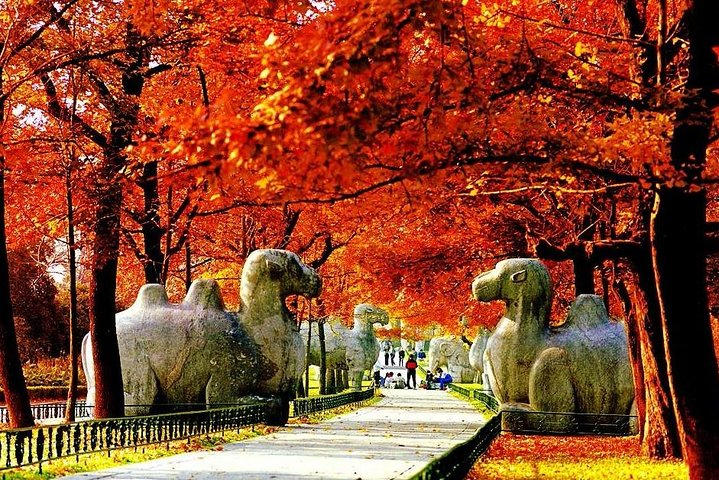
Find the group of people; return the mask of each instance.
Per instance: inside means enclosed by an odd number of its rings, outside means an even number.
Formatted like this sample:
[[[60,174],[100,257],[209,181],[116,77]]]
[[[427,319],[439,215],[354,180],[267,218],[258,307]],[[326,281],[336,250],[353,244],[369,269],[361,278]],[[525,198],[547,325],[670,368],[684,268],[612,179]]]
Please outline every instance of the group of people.
[[[407,356],[407,352],[400,346],[394,347],[388,342],[383,346],[384,356],[384,366],[395,366],[395,359],[398,358],[398,362],[397,366],[405,366],[405,357]],[[425,352],[421,349],[420,352],[415,351],[409,354],[409,358],[420,359],[425,358]]]
[[[451,383],[453,379],[449,372],[444,372],[441,368],[437,367],[434,373],[428,371],[425,379],[422,383],[421,388],[425,388],[429,390],[438,388],[441,390],[445,390],[447,385]]]
[[[406,369],[406,374],[404,377],[401,372],[395,373],[389,370],[383,378],[379,365],[376,365],[374,372],[374,382],[376,387],[391,388],[410,388],[415,389],[418,387],[416,373],[418,365],[415,354],[410,354],[406,363],[403,365]],[[439,367],[433,372],[427,372],[426,376],[419,386],[428,390],[435,389],[445,390],[448,384],[452,383],[453,379],[449,372],[445,372]],[[403,359],[402,355],[399,359]]]
[[[374,381],[376,387],[393,388],[400,388],[417,389],[417,382],[416,371],[418,367],[414,354],[410,354],[406,363],[402,362],[406,370],[406,377],[402,376],[401,372],[399,372],[395,375],[393,371],[388,371],[384,377],[381,376],[381,372],[379,368],[376,368],[374,372]],[[403,362],[403,355],[399,357]]]

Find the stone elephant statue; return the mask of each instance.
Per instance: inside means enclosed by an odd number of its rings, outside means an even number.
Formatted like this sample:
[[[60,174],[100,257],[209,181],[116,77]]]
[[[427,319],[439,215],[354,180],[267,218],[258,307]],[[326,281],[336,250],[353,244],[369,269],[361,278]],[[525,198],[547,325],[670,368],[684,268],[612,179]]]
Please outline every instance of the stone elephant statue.
[[[461,339],[453,337],[436,337],[430,340],[429,351],[429,367],[432,372],[438,367],[445,367],[447,372],[449,372],[455,382],[460,383],[472,383],[475,379],[476,372],[470,364],[468,350],[464,343]]]

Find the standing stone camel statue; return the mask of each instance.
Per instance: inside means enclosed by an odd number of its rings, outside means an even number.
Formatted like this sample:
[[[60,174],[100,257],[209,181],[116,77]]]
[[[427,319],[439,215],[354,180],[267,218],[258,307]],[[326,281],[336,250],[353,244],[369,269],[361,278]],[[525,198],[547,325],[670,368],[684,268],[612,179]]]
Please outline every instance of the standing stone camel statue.
[[[270,423],[285,424],[289,409],[289,400],[293,398],[303,359],[302,343],[294,320],[285,307],[285,297],[296,294],[314,297],[319,294],[321,282],[316,272],[302,263],[294,253],[281,250],[257,250],[248,257],[243,268],[240,290],[242,305],[239,312],[225,312],[219,288],[215,280],[195,280],[181,304],[170,304],[163,285],[150,284],[142,287],[134,304],[115,316],[126,405],[137,405],[126,409],[128,415],[146,414],[153,411],[163,411],[162,404],[213,404],[242,403],[252,396],[271,397],[277,406]],[[89,333],[83,340],[82,359],[88,386],[88,406],[95,402],[94,363]]]
[[[495,268],[476,277],[472,286],[473,296],[480,301],[503,300],[507,306],[502,318],[488,341],[484,358],[491,388],[501,403],[529,404],[529,408],[536,411],[629,414],[633,404],[634,392],[632,373],[629,362],[627,336],[622,324],[610,320],[601,298],[595,295],[581,295],[575,300],[563,325],[556,328],[550,327],[549,320],[552,297],[552,284],[546,267],[537,259],[510,259],[499,262]]]
[[[330,323],[329,333],[325,333],[326,351],[326,365],[328,370],[338,369],[347,371],[351,388],[360,389],[365,370],[371,370],[378,357],[380,348],[373,329],[375,324],[386,325],[390,321],[387,312],[380,308],[370,304],[363,303],[355,306],[353,316],[354,322],[352,330],[348,328],[338,320]],[[313,335],[310,344],[309,356],[307,360],[309,365],[320,365],[320,349],[318,336]],[[300,331],[306,346],[308,331],[307,324],[303,324]]]

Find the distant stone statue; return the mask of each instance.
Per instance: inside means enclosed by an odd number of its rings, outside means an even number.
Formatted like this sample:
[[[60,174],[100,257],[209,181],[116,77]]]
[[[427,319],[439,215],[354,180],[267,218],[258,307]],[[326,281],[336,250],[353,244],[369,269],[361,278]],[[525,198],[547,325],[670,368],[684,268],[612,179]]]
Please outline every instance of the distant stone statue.
[[[253,395],[275,398],[280,406],[273,423],[285,423],[290,400],[294,395],[304,356],[301,340],[294,320],[285,307],[285,297],[295,294],[316,297],[320,290],[320,279],[316,272],[302,263],[294,253],[281,250],[257,250],[248,257],[243,268],[240,290],[242,306],[239,312],[226,312],[217,283],[213,280],[195,280],[181,305],[169,303],[163,285],[150,284],[142,287],[133,306],[115,315],[126,405],[139,405],[125,410],[128,415],[137,415],[162,410],[159,405],[185,403],[218,404],[244,403]],[[82,360],[88,384],[88,404],[93,406],[95,398],[93,360],[89,334],[83,339]]]
[[[456,383],[471,383],[474,381],[476,372],[470,364],[468,350],[463,342],[460,338],[450,337],[435,337],[430,340],[429,349],[429,365],[430,371],[434,372],[437,367],[445,367]]]
[[[550,327],[549,320],[552,297],[552,284],[546,267],[537,259],[511,259],[499,262],[494,269],[476,277],[472,286],[473,295],[478,301],[504,300],[507,307],[501,320],[487,342],[484,365],[493,391],[500,403],[525,404],[519,408],[539,411],[620,414],[629,414],[633,404],[634,392],[632,373],[629,362],[627,336],[622,324],[610,320],[601,298],[594,295],[580,295],[572,306],[565,323],[557,328]]]
[[[469,364],[475,369],[477,373],[476,383],[482,383],[483,386],[488,388],[487,381],[489,380],[484,377],[484,354],[491,332],[488,328],[480,328],[478,333],[473,342],[469,352]]]
[[[371,304],[358,304],[354,310],[354,324],[352,329],[346,328],[339,318],[329,322],[325,332],[326,365],[328,370],[337,369],[348,371],[350,386],[360,389],[364,370],[371,370],[378,358],[380,347],[374,333],[374,324],[386,325],[390,320],[387,312]],[[310,354],[307,362],[312,365],[320,365],[320,350],[318,337],[313,335],[310,344]],[[307,324],[303,324],[300,331],[306,346],[308,331]]]
[[[346,360],[349,373],[350,385],[355,390],[361,389],[364,370],[372,370],[373,366],[377,361],[380,349],[379,343],[375,335],[374,324],[385,325],[389,324],[389,316],[385,310],[370,304],[363,303],[356,306],[353,313],[354,322],[352,330],[346,340],[347,349]]]

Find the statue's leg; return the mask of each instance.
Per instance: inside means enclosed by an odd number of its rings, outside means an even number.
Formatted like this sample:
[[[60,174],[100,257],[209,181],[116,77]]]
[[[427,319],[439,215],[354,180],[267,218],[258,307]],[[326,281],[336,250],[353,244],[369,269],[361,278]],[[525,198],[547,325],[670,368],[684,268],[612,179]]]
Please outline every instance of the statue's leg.
[[[138,356],[132,361],[126,360],[122,373],[125,396],[125,414],[129,416],[148,415],[155,404],[159,393],[159,381],[148,359]]]
[[[342,389],[348,389],[349,387],[349,371],[345,369],[343,369],[342,371],[341,369],[342,385]]]
[[[536,419],[542,424],[542,429],[550,431],[570,432],[575,429],[576,422],[574,417],[565,413],[576,411],[576,400],[574,388],[571,378],[570,365],[564,350],[559,348],[550,348],[543,351],[535,361],[530,373],[529,384],[529,396],[530,404],[533,410],[545,412],[558,412],[558,415],[536,415]]]

